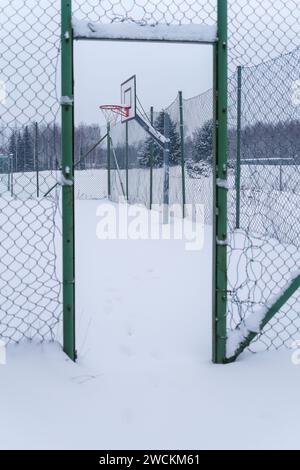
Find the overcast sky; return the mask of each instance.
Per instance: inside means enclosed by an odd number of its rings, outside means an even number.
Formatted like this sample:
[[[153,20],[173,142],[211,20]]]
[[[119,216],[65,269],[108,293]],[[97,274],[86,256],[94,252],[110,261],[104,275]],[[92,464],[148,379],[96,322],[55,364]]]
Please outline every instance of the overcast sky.
[[[137,74],[137,86],[139,98],[147,110],[152,105],[158,110],[169,105],[180,89],[187,99],[212,87],[212,52],[210,46],[194,45],[132,43],[93,41],[75,42],[75,62],[76,122],[104,123],[98,105],[105,103],[118,103],[120,99],[120,83],[133,74]],[[6,105],[0,103],[0,123],[25,122],[37,119],[52,120],[54,115],[59,119],[60,82],[60,68],[57,60],[60,34],[59,25],[60,0],[0,0],[0,83],[2,80],[7,94]],[[229,0],[229,74],[236,73],[236,65],[252,66],[256,65],[292,51],[300,45],[300,0]],[[94,21],[115,19],[115,9],[123,8],[123,18],[126,13],[138,18],[132,10],[133,5],[147,4],[147,9],[139,9],[141,16],[149,13],[150,19],[161,13],[158,7],[152,15],[153,6],[161,4],[160,0],[116,0],[112,1],[86,0],[74,0],[74,11],[79,18]],[[211,9],[217,0],[170,0],[180,13],[184,6],[198,24],[206,15],[211,22],[213,17]]]
[[[157,44],[114,42],[88,42],[75,42],[75,82],[76,104],[76,123],[83,122],[104,124],[102,114],[99,110],[99,104],[120,104],[120,84],[135,73],[137,77],[137,91],[139,98],[145,109],[149,109],[152,104],[157,111],[171,103],[175,98],[180,89],[186,99],[208,90],[212,85],[212,46],[196,45]]]

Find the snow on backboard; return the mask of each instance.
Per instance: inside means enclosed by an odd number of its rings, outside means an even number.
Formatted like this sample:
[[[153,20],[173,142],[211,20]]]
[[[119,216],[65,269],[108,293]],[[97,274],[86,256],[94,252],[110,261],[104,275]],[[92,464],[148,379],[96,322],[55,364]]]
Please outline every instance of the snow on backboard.
[[[121,84],[121,102],[122,106],[128,106],[128,116],[122,116],[122,122],[125,122],[134,119],[136,116],[136,76],[134,75],[127,80]]]

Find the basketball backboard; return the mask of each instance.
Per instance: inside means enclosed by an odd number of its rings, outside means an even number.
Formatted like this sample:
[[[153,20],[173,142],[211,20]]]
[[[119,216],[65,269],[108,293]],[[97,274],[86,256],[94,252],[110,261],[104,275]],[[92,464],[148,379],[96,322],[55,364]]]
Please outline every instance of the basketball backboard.
[[[121,84],[121,102],[122,106],[127,106],[128,108],[128,116],[123,116],[122,114],[122,121],[123,123],[130,120],[135,119],[136,115],[136,76],[134,75]]]

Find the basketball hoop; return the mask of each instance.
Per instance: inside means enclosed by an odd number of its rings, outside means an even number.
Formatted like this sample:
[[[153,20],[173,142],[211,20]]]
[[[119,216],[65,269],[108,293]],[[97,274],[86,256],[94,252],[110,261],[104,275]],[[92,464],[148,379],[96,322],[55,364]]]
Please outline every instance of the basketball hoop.
[[[107,122],[108,123],[115,126],[121,116],[124,117],[128,117],[129,115],[129,111],[130,107],[128,106],[116,105],[101,105],[100,108]]]

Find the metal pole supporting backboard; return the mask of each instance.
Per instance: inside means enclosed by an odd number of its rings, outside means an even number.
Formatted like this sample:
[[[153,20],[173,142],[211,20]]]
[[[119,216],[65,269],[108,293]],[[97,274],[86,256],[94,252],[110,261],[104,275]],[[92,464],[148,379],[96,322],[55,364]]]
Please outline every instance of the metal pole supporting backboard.
[[[126,141],[125,144],[125,156],[126,176],[126,196],[127,202],[129,199],[129,167],[128,169],[129,161],[129,123],[128,120],[125,124]]]
[[[110,124],[108,121],[107,126],[107,179],[108,177],[107,183],[108,189],[107,187],[108,195],[108,199],[112,198],[111,197],[111,143],[110,128]]]

